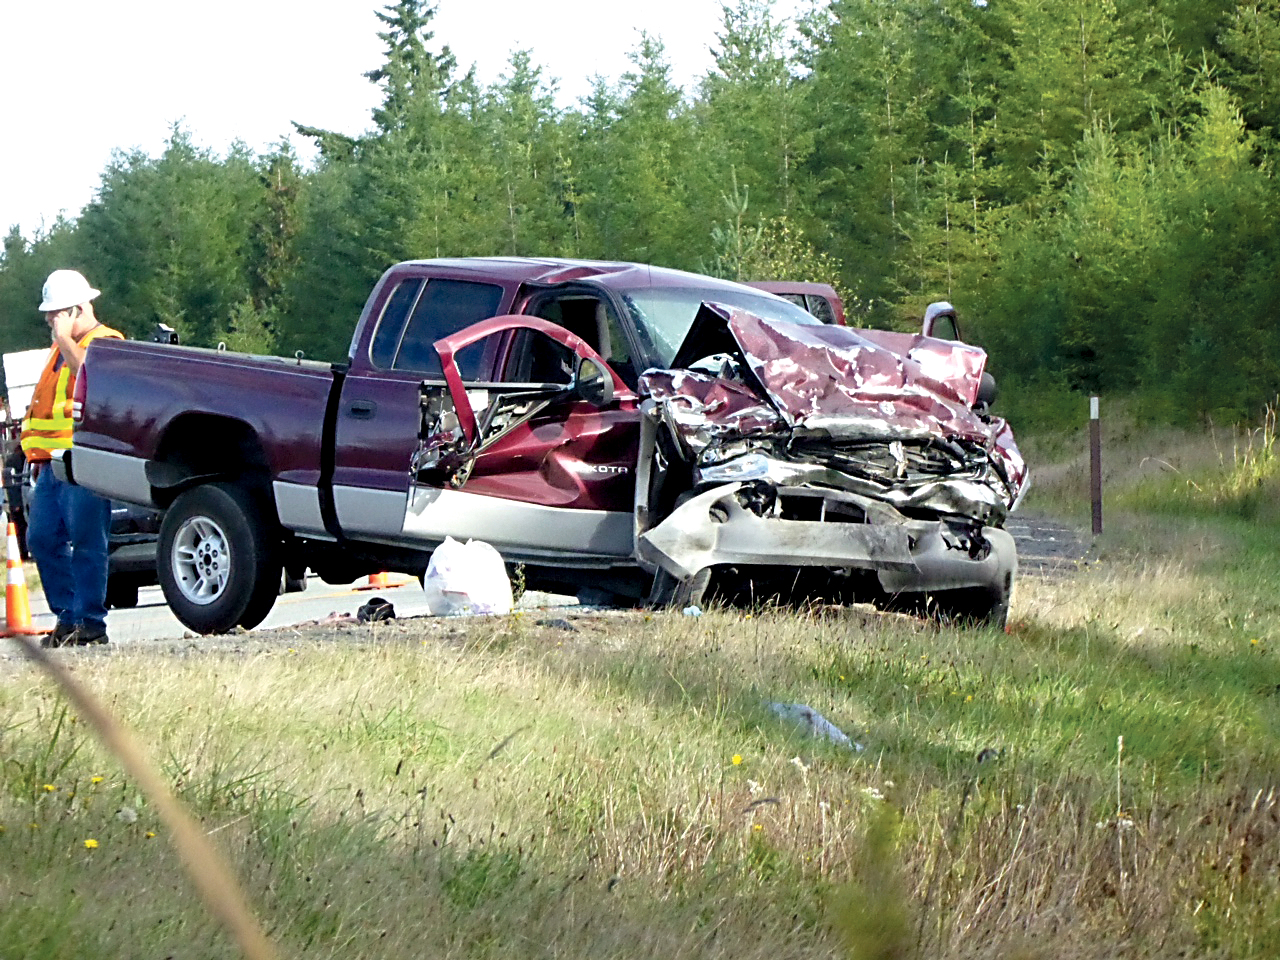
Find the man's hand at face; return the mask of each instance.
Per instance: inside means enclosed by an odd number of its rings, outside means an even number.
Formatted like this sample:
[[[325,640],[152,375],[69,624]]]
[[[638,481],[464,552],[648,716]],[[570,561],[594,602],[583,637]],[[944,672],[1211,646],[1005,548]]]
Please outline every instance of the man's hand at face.
[[[73,307],[53,312],[47,313],[46,318],[55,339],[74,339],[72,332],[79,308]]]

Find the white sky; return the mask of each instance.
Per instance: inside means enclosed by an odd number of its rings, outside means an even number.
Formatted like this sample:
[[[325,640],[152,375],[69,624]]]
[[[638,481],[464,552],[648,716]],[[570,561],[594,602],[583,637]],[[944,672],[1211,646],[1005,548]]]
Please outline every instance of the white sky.
[[[159,154],[174,122],[181,121],[197,144],[221,154],[237,138],[259,152],[289,135],[304,160],[310,160],[309,141],[292,136],[291,120],[355,135],[367,129],[379,90],[361,75],[382,61],[381,23],[374,14],[391,0],[228,0],[198,4],[183,0],[0,0],[0,234],[19,223],[27,238],[63,213],[72,218],[91,200],[114,148]],[[676,82],[687,88],[711,67],[710,50],[721,22],[721,0],[440,0],[432,27],[436,45],[449,44],[463,69],[475,62],[481,83],[495,82],[515,49],[528,48],[547,77],[558,78],[561,104],[571,105],[588,92],[592,75],[616,79],[631,66],[625,55],[637,47],[642,29],[663,39]],[[790,17],[806,0],[775,0],[776,17]]]

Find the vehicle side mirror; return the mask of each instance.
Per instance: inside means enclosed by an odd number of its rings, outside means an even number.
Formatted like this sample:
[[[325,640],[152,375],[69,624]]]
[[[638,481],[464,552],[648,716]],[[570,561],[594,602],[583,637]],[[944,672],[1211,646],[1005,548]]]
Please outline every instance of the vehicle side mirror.
[[[924,336],[951,341],[962,341],[963,339],[955,309],[951,304],[945,301],[939,301],[929,305],[924,315],[921,331]]]
[[[614,393],[613,379],[610,373],[590,358],[580,358],[576,374],[571,390],[577,397],[597,408],[605,406],[612,401]]]
[[[999,394],[997,383],[992,375],[984,371],[981,377],[976,400],[975,407],[982,408],[989,408],[996,400]]]

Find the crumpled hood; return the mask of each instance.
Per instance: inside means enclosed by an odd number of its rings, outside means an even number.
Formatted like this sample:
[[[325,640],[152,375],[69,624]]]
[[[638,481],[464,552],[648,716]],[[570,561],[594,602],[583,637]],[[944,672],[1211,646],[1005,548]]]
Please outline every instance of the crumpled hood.
[[[745,367],[741,383],[694,370],[647,371],[644,382],[654,400],[667,405],[682,434],[699,453],[713,442],[783,431],[807,439],[830,438],[835,441],[962,440],[985,447],[1009,483],[1011,499],[1023,487],[1027,470],[1005,420],[981,417],[973,411],[986,359],[985,351],[969,345],[912,334],[824,325],[807,326],[763,319],[745,311],[706,303],[691,336],[700,335],[708,348],[729,348],[727,337],[717,342],[715,334],[727,330]],[[719,317],[725,326],[714,332],[709,313]],[[686,343],[680,359],[699,352]]]
[[[990,427],[972,412],[986,360],[986,352],[972,346],[910,334],[824,325],[804,326],[762,319],[742,311],[734,311],[728,319],[729,329],[770,400],[790,426],[817,433],[864,438],[957,437],[979,441],[990,437]]]

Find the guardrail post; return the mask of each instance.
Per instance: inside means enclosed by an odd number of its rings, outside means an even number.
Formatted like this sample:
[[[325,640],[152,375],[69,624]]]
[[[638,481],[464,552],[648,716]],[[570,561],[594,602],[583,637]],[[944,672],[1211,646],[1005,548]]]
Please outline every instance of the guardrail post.
[[[1090,398],[1090,483],[1092,510],[1092,531],[1095,536],[1101,534],[1103,529],[1102,516],[1101,436],[1099,411],[1100,403],[1099,397],[1094,396]]]

